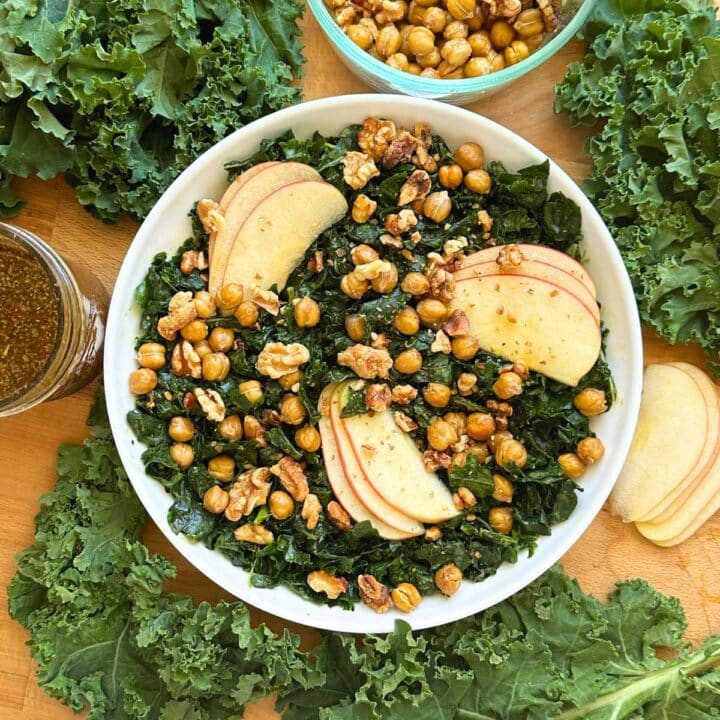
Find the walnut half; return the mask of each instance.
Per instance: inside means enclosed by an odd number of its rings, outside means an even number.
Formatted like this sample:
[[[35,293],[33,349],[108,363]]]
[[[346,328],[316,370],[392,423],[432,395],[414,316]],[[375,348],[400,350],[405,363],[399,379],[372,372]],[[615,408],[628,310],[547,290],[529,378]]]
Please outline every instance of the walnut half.
[[[371,575],[360,575],[357,579],[358,589],[362,601],[376,612],[381,613],[387,612],[392,607],[392,602],[388,588]]]
[[[373,379],[377,378],[388,379],[393,362],[389,352],[385,349],[377,349],[361,344],[356,344],[337,354],[337,364],[350,368],[360,377],[366,379]]]
[[[336,599],[348,590],[348,582],[344,578],[338,577],[324,570],[316,570],[308,574],[307,579],[307,583],[313,591],[320,593],[324,593],[329,599]]]
[[[285,344],[281,342],[272,342],[266,344],[260,353],[256,362],[256,368],[262,374],[276,379],[296,372],[300,366],[308,362],[310,358],[310,352],[303,344],[295,343]]]

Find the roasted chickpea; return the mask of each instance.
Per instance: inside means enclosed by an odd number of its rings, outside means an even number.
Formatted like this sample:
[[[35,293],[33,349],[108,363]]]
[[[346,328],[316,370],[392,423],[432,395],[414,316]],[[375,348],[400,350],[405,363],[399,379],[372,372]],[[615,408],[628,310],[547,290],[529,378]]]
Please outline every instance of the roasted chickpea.
[[[141,345],[138,349],[136,359],[141,368],[157,370],[163,367],[166,363],[165,352],[165,347],[159,343],[149,342]]]
[[[170,448],[170,456],[174,463],[182,469],[188,468],[194,462],[194,452],[192,446],[186,443],[173,443]]]
[[[359,277],[353,272],[342,276],[340,283],[340,288],[343,293],[352,299],[360,299],[368,291],[369,287],[368,281]]]
[[[435,37],[432,31],[426,27],[414,27],[408,34],[406,40],[407,46],[412,55],[419,56],[425,55],[430,52],[435,48]],[[444,12],[443,14],[443,22],[444,20]]]
[[[458,164],[442,165],[438,172],[438,179],[441,185],[442,186],[449,189],[454,189],[458,187],[462,184],[463,176],[462,168]]]
[[[509,440],[513,439],[513,434],[506,430],[502,430],[494,433],[487,441],[488,446],[491,452],[495,453],[500,446],[505,442]]]
[[[423,69],[420,75],[423,77],[435,79],[440,79],[441,77],[439,72],[433,68],[429,67],[424,69]]]
[[[212,295],[206,291],[202,290],[196,292],[193,300],[196,310],[197,315],[199,318],[206,319],[212,317],[216,314],[216,304]]]
[[[373,44],[373,37],[369,28],[363,25],[357,24],[352,24],[347,28],[346,33],[350,40],[364,50],[369,50]]]
[[[397,266],[393,263],[390,263],[390,268],[388,271],[381,273],[375,278],[371,280],[371,287],[377,292],[381,294],[387,294],[393,291],[397,287],[399,278]]]
[[[439,0],[414,0],[415,4],[419,6],[427,8],[430,7],[435,6],[439,4]]]
[[[480,346],[478,339],[471,335],[464,335],[453,338],[451,344],[453,356],[457,359],[463,361],[470,361],[477,353]]]
[[[439,7],[430,7],[425,11],[423,19],[423,25],[433,33],[441,33],[445,27],[447,20],[446,13]]]
[[[509,439],[499,445],[495,452],[495,459],[498,465],[506,469],[513,467],[520,469],[526,465],[527,461],[527,451],[521,442],[515,439]]]
[[[459,412],[447,412],[442,418],[454,428],[459,439],[464,434],[466,434],[467,421],[466,414]]]
[[[443,60],[440,64],[437,69],[442,78],[451,79],[459,79],[463,77],[463,66],[457,66],[452,64],[445,60]]]
[[[442,58],[447,61],[450,65],[455,67],[462,66],[469,59],[472,54],[472,49],[468,41],[463,38],[454,38],[446,41],[443,46],[440,52]]]
[[[207,340],[202,340],[199,342],[194,344],[193,347],[195,351],[198,355],[201,360],[206,356],[212,353],[213,351],[209,344]]]
[[[589,387],[583,390],[575,396],[573,403],[580,413],[587,417],[592,417],[606,412],[607,408],[606,396],[604,391],[596,388]]]
[[[495,395],[502,400],[507,400],[522,394],[523,390],[522,378],[516,372],[511,371],[502,373],[492,386],[492,389]]]
[[[242,420],[239,415],[235,414],[224,417],[218,426],[218,433],[220,437],[229,442],[236,442],[242,439],[243,435],[243,429]]]
[[[409,272],[403,279],[401,283],[401,290],[414,296],[426,294],[430,288],[429,280],[425,275],[419,272]]]
[[[422,323],[430,327],[437,326],[447,318],[449,311],[446,305],[441,301],[434,298],[425,298],[417,304],[416,309]]]
[[[366,321],[364,316],[360,314],[350,314],[345,319],[345,327],[347,335],[355,342],[361,342],[364,338],[366,331]]]
[[[304,375],[304,374],[301,370],[297,370],[293,372],[282,376],[278,379],[278,383],[283,390],[288,390],[292,389],[295,385],[300,383]]]
[[[461,584],[463,576],[462,571],[456,565],[449,563],[439,568],[435,573],[434,578],[435,584],[441,593],[449,597],[455,594],[459,588]]]
[[[353,248],[350,252],[352,261],[355,266],[369,263],[374,261],[380,259],[379,253],[369,245],[363,243]]]
[[[130,373],[129,380],[129,388],[131,393],[137,395],[144,395],[154,390],[157,385],[158,380],[156,372],[152,369],[148,368],[141,368]]]
[[[486,57],[492,49],[492,45],[488,31],[481,31],[472,34],[468,37],[468,41],[471,47],[473,57]]]
[[[455,162],[460,166],[463,171],[468,172],[482,167],[484,162],[484,152],[482,147],[478,144],[474,142],[466,142],[458,147],[455,151],[454,156]]]
[[[491,68],[492,72],[497,72],[505,68],[505,64],[504,55],[493,50],[489,52],[487,58],[490,63]]]
[[[430,382],[423,390],[423,397],[426,402],[433,407],[437,408],[441,408],[445,407],[449,404],[451,396],[451,389],[446,385],[440,383]]]
[[[478,379],[476,375],[472,373],[463,372],[458,376],[457,383],[458,392],[462,396],[470,395],[475,389],[477,385]]]
[[[466,39],[469,33],[467,25],[461,21],[457,20],[452,20],[447,23],[443,31],[443,36],[444,40],[448,41],[456,39]]]
[[[386,64],[391,67],[401,71],[406,71],[409,65],[408,59],[406,55],[402,53],[395,53],[386,59]]]
[[[235,334],[232,329],[224,327],[215,327],[210,333],[208,340],[211,348],[216,352],[227,352],[232,349],[235,339]]]
[[[238,385],[238,393],[248,401],[250,405],[256,405],[262,402],[264,395],[262,386],[260,382],[256,380],[249,380],[243,382]]]
[[[319,304],[309,296],[305,296],[296,303],[294,307],[294,317],[296,325],[300,328],[309,328],[317,326],[320,321],[321,312]]]
[[[579,442],[576,449],[578,457],[587,465],[591,464],[602,458],[604,454],[604,446],[601,440],[595,437],[588,437]]]
[[[448,11],[455,19],[466,21],[473,17],[477,5],[476,0],[447,0],[446,5]]]
[[[416,56],[416,61],[419,66],[425,70],[436,68],[440,63],[442,59],[440,55],[440,52],[436,46],[431,51],[423,55]]]
[[[585,473],[586,465],[578,455],[574,453],[563,453],[558,458],[558,462],[565,476],[572,479],[578,479]]]
[[[309,425],[305,425],[297,430],[294,436],[296,445],[303,451],[311,453],[317,452],[320,448],[321,444],[321,436],[317,429]]]
[[[202,375],[203,379],[209,382],[220,382],[227,378],[230,371],[230,360],[224,353],[214,352],[204,356],[202,359]]]
[[[495,507],[490,509],[488,516],[488,522],[494,531],[501,534],[508,534],[512,531],[514,518],[512,509],[508,507]]]
[[[219,482],[223,483],[230,482],[233,478],[235,470],[235,461],[228,455],[221,454],[211,459],[208,463],[208,472],[211,477]]]
[[[475,412],[467,416],[467,434],[473,439],[479,441],[486,441],[495,433],[496,425],[494,418],[490,414],[486,413]]]
[[[412,62],[410,63],[409,63],[407,68],[407,72],[416,76],[421,74],[422,70],[422,68],[416,63]]]
[[[506,65],[509,66],[516,64],[527,58],[530,54],[530,50],[524,41],[520,40],[513,40],[503,53]]]
[[[413,26],[418,26],[423,24],[426,8],[420,5],[415,2],[411,2],[408,8],[407,17],[408,22]]]
[[[420,325],[420,320],[416,310],[411,307],[403,307],[396,315],[393,320],[393,325],[397,331],[404,335],[411,336],[418,332]]]
[[[197,319],[192,321],[180,330],[180,333],[182,337],[192,343],[196,343],[206,339],[208,332],[208,327],[205,321],[201,319]]]
[[[400,33],[395,25],[391,23],[381,28],[376,39],[375,48],[379,57],[384,60],[399,51],[402,41]]]
[[[229,493],[224,490],[218,485],[214,485],[205,492],[203,498],[203,507],[209,512],[215,514],[220,514],[224,512],[229,503]]]
[[[168,434],[173,441],[180,442],[187,442],[192,439],[195,430],[193,422],[189,418],[181,416],[176,416],[170,419],[168,427]]]
[[[542,11],[538,8],[531,8],[521,11],[513,24],[513,29],[520,37],[524,38],[532,36],[541,35],[544,33],[544,23],[542,15]]]
[[[235,309],[243,300],[243,289],[241,285],[232,283],[222,287],[216,295],[215,300],[219,309],[225,313],[229,313]]]
[[[458,436],[453,426],[445,420],[441,419],[434,419],[427,429],[427,440],[430,446],[435,450],[444,451],[454,444],[458,441]]]
[[[295,512],[295,504],[293,499],[286,491],[278,490],[272,493],[269,498],[269,510],[273,517],[279,520],[284,520],[290,517]]]
[[[251,301],[244,301],[239,304],[235,310],[234,315],[235,318],[242,327],[247,328],[255,326],[258,321],[259,313],[258,307]]]
[[[302,401],[297,395],[291,394],[287,394],[282,399],[280,407],[280,413],[282,421],[288,424],[295,425],[301,424],[306,419],[306,410]]]
[[[417,372],[421,369],[423,360],[420,352],[416,348],[411,348],[400,353],[394,361],[394,368],[399,372],[403,374],[413,374]]]
[[[485,194],[490,191],[492,184],[491,178],[488,172],[483,169],[474,169],[465,174],[464,181],[465,187],[471,191],[480,194]]]
[[[490,37],[492,44],[496,50],[501,50],[507,47],[515,38],[515,33],[511,25],[506,20],[496,20],[490,29]]]
[[[407,613],[411,612],[420,604],[422,597],[416,587],[410,583],[400,583],[397,587],[392,590],[391,595],[392,600],[396,608],[401,611]]]
[[[500,474],[494,474],[493,477],[494,488],[492,496],[496,501],[501,502],[510,503],[512,500],[514,492],[514,487],[512,482],[506,477]]]
[[[437,223],[443,223],[448,217],[452,209],[452,202],[447,191],[442,191],[431,192],[423,202],[423,215],[430,220]]]
[[[529,52],[532,53],[536,51],[543,43],[545,37],[543,33],[526,37],[523,38],[523,39],[528,48]]]
[[[465,65],[463,69],[464,76],[468,78],[485,76],[491,73],[492,69],[490,63],[486,57],[478,57],[476,58],[471,58]]]

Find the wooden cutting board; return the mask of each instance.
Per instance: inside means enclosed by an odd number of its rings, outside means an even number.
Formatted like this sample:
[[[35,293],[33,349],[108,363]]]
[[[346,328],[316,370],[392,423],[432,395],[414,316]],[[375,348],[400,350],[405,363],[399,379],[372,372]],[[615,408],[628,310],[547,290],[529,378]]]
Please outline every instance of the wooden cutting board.
[[[59,443],[78,443],[86,434],[85,420],[95,385],[71,397],[44,405],[14,418],[0,420],[0,526],[0,716],[6,720],[67,720],[77,716],[43,693],[35,683],[35,669],[25,644],[27,633],[7,616],[6,588],[15,570],[14,556],[33,541],[33,519],[39,507],[38,498],[53,486],[55,454]],[[688,616],[688,640],[695,642],[711,632],[720,632],[720,515],[708,522],[696,536],[676,549],[656,548],[604,509],[563,561],[567,571],[579,579],[583,588],[602,598],[618,579],[644,577],[663,592],[680,597]],[[127,220],[110,227],[92,218],[75,202],[72,190],[60,179],[48,182],[32,179],[17,183],[17,190],[28,203],[16,222],[40,235],[69,259],[79,261],[95,272],[109,290],[137,225]],[[552,114],[553,86],[560,81],[568,63],[581,55],[582,45],[574,41],[551,60],[508,89],[471,107],[517,132],[542,149],[578,181],[588,173],[588,160],[581,150],[587,131],[569,128],[566,119]],[[368,91],[367,87],[347,71],[334,54],[309,12],[303,23],[307,63],[302,84],[306,99]],[[216,600],[227,595],[182,559],[150,523],[145,536],[151,549],[170,558],[180,569],[172,589],[193,595],[196,599]],[[673,348],[646,333],[646,361],[684,360],[702,365],[705,360],[697,348]],[[267,700],[247,709],[245,720],[271,720],[277,716],[272,712],[272,702]],[[300,626],[289,626],[302,637],[305,649],[317,641],[317,633]],[[253,617],[280,631],[284,622],[257,611]]]

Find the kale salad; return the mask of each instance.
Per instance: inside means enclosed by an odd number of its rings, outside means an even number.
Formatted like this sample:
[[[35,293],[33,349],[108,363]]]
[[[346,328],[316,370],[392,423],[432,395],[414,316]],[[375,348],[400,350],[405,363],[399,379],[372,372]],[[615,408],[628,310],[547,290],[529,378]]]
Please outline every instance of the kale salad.
[[[608,410],[613,400],[612,378],[601,352],[603,331],[591,280],[581,264],[581,212],[572,199],[547,191],[548,162],[511,172],[497,162],[485,164],[482,146],[470,141],[452,150],[422,122],[406,130],[385,119],[371,118],[332,137],[295,138],[291,133],[264,142],[252,157],[227,164],[230,186],[223,199],[200,199],[192,212],[193,234],[174,255],[157,255],[135,295],[143,313],[136,347],[138,366],[128,380],[137,403],[127,420],[144,449],[145,470],[175,498],[167,520],[174,531],[213,548],[247,571],[254,587],[287,586],[304,598],[350,608],[359,600],[381,613],[393,606],[408,612],[435,591],[451,596],[464,580],[480,581],[527,550],[574,511],[584,469],[603,456],[603,445],[590,428],[590,418]],[[583,316],[594,347],[573,349],[585,336],[570,322],[530,337],[561,301]],[[519,312],[496,302],[489,318],[481,313],[488,296],[506,291],[510,302],[521,293]],[[250,200],[266,212],[263,226],[247,233]],[[500,321],[514,340],[506,345],[494,338]]]

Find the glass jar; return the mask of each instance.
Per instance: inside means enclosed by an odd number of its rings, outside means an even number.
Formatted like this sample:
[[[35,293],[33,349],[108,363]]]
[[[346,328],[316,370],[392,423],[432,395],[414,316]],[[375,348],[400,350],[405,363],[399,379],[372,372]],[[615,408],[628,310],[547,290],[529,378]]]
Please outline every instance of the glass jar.
[[[0,396],[0,417],[22,412],[44,401],[62,398],[82,388],[98,375],[102,366],[102,349],[105,331],[108,296],[100,281],[84,268],[65,261],[47,244],[29,231],[0,222],[0,313],[7,321],[0,344],[0,362],[24,364],[17,376],[18,389],[12,392],[10,383],[6,383]],[[32,345],[24,348],[19,345],[37,336],[43,352],[34,355]],[[35,286],[30,273],[12,273],[14,262],[15,270],[25,268],[37,273]],[[31,296],[24,304],[13,291],[13,283],[18,284],[18,294]],[[4,380],[8,381],[12,368],[6,366]],[[29,379],[24,385],[21,376]]]

